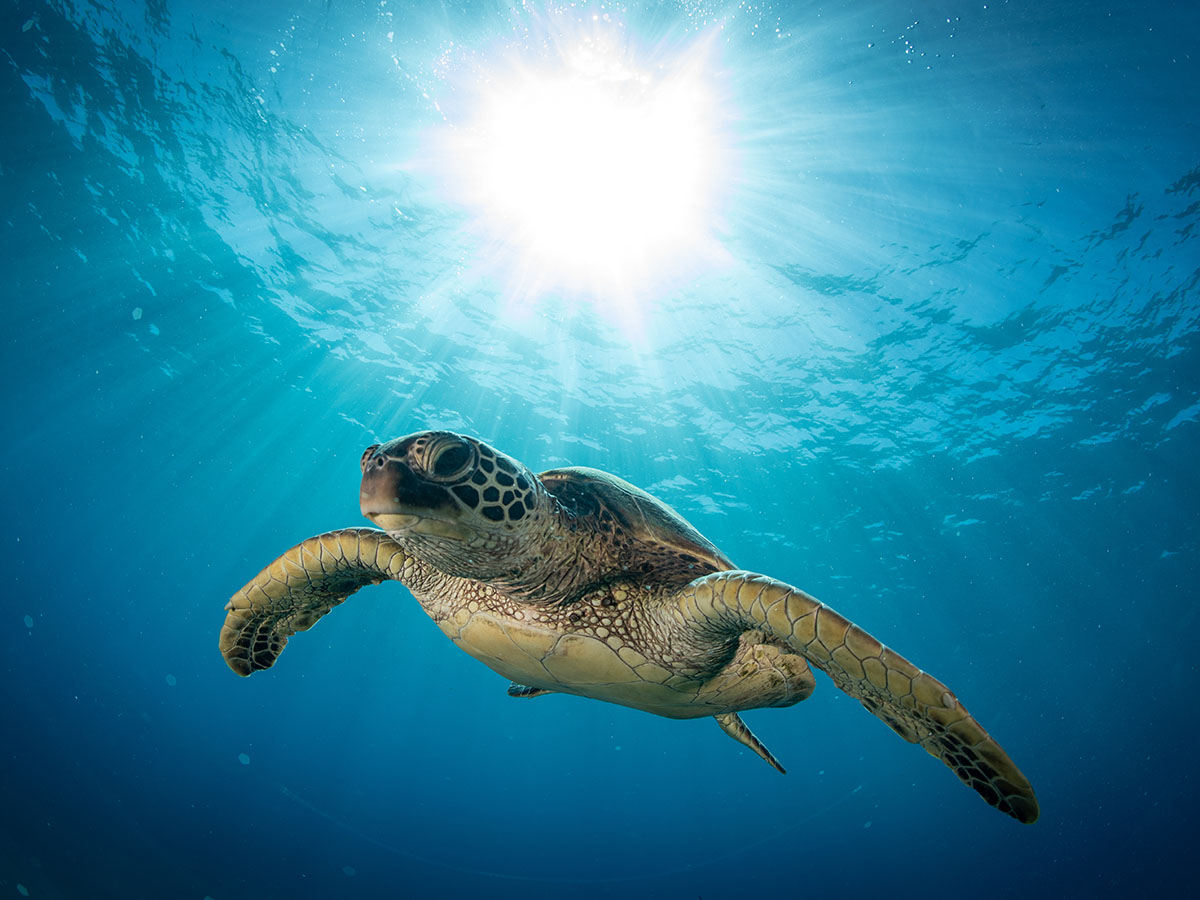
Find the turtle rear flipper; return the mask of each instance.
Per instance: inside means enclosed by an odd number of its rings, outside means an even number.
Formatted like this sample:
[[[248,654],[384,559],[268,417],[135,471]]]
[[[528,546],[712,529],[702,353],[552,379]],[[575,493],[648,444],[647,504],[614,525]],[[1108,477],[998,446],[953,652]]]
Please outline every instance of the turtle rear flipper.
[[[1040,813],[1032,786],[1000,746],[972,716],[948,688],[830,608],[794,587],[767,577],[739,571],[727,571],[696,579],[676,595],[680,615],[735,634],[754,628],[765,631],[827,673],[841,690],[852,696],[906,740],[917,743],[951,769],[991,805],[1024,823],[1033,823]]]
[[[273,665],[286,644],[289,636],[312,627],[319,618],[363,586],[391,579],[400,580],[406,566],[413,566],[413,560],[384,532],[368,528],[352,528],[328,532],[308,539],[285,552],[231,597],[225,609],[229,611],[220,633],[219,649],[230,668],[242,677]]]
[[[516,698],[531,698],[555,692],[549,689],[529,686],[512,681],[507,690],[508,696]]]

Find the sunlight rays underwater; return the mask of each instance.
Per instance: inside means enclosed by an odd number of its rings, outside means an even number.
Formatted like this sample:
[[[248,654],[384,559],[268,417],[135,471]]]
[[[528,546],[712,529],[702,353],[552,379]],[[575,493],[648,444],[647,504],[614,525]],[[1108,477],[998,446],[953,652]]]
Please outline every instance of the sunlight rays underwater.
[[[587,6],[509,7],[396,28],[393,12],[382,7],[373,22],[293,15],[272,41],[254,21],[231,17],[230,33],[249,43],[225,77],[200,82],[204,103],[190,104],[195,87],[167,76],[161,87],[171,105],[137,113],[165,160],[146,175],[198,201],[187,227],[165,208],[157,215],[164,228],[210,234],[243,265],[199,279],[212,300],[261,321],[253,296],[292,319],[306,343],[363,371],[338,389],[346,399],[365,403],[383,373],[395,412],[384,425],[435,416],[435,385],[458,366],[475,385],[463,414],[483,433],[493,433],[504,409],[533,407],[549,427],[606,404],[630,411],[649,403],[654,420],[693,422],[698,404],[714,422],[708,437],[806,451],[810,440],[790,426],[744,427],[737,404],[747,384],[764,396],[798,380],[808,384],[784,419],[818,422],[832,418],[895,463],[942,440],[902,422],[891,360],[918,360],[933,413],[960,408],[1012,365],[982,361],[977,376],[956,371],[947,352],[970,329],[996,326],[1029,305],[1089,307],[1070,282],[1090,247],[1083,234],[1126,203],[1124,190],[1061,175],[1091,108],[1065,105],[1061,83],[1042,79],[1042,102],[1057,102],[1055,135],[1038,131],[1037,115],[1020,103],[993,105],[977,73],[1021,83],[1087,56],[1087,42],[1050,60],[1033,59],[987,27],[993,11],[915,24],[850,5],[789,23],[766,9],[681,7],[671,14]],[[633,291],[540,281],[514,231],[489,222],[469,179],[454,178],[456,153],[432,154],[472,128],[480,96],[567,62],[579,50],[614,54],[596,77],[648,89],[695,78],[709,102],[718,172],[702,223],[703,260],[683,253]],[[877,422],[857,420],[833,404],[841,381],[875,393]],[[170,344],[147,331],[164,317],[159,303],[130,331],[146,348]],[[83,128],[83,109],[61,95],[49,108],[70,130]],[[92,104],[119,136],[127,97]],[[1047,358],[1040,378],[1071,384],[1071,364]],[[166,31],[180,61],[197,56],[185,32]],[[1029,259],[1014,267],[1002,254],[1011,241],[1026,241]],[[1113,142],[1092,136],[1088,158],[1108,162]],[[276,354],[299,359],[310,352],[293,340]],[[1144,298],[1173,295],[1173,283],[1149,285]],[[313,356],[307,378],[331,366]],[[989,287],[1006,264],[1008,287]],[[146,260],[151,272],[172,266],[171,260]],[[1009,388],[1029,398],[1034,381]],[[987,431],[959,438],[986,445]],[[1034,329],[1054,323],[1032,313]],[[1183,159],[1164,185],[1187,170]],[[330,45],[326,33],[352,35]]]
[[[663,335],[649,336],[655,308],[679,293],[703,299],[704,276],[715,275],[753,296],[762,243],[783,240],[790,263],[818,268],[836,256],[855,261],[879,239],[830,216],[837,192],[893,205],[897,197],[871,185],[877,169],[889,168],[897,178],[908,174],[870,148],[876,129],[903,134],[907,111],[884,107],[852,113],[845,86],[834,83],[828,60],[789,50],[788,78],[779,78],[781,58],[772,44],[794,37],[777,28],[773,39],[760,36],[763,17],[735,6],[707,19],[653,19],[647,33],[620,14],[565,7],[516,12],[509,27],[476,48],[449,41],[425,90],[443,121],[425,133],[425,146],[401,170],[433,178],[441,195],[465,210],[474,240],[462,277],[495,290],[504,322],[551,303],[572,312],[584,302],[646,358],[671,333],[671,319],[659,322]],[[814,49],[820,46],[819,28],[805,42]]]
[[[758,274],[774,263],[815,272],[855,271],[889,244],[925,246],[969,239],[990,227],[970,199],[981,191],[996,199],[990,209],[1017,208],[1031,186],[1003,174],[1023,122],[997,121],[990,130],[1014,129],[1001,143],[976,134],[972,154],[962,154],[963,123],[953,117],[955,53],[946,45],[963,26],[958,18],[907,33],[899,60],[868,39],[857,45],[825,38],[853,27],[854,11],[828,22],[807,22],[802,33],[786,31],[766,12],[736,4],[704,16],[670,18],[571,6],[513,10],[507,27],[472,44],[446,39],[432,73],[427,59],[422,90],[442,121],[422,132],[422,146],[399,169],[434,182],[439,195],[462,209],[473,241],[454,280],[496,294],[500,320],[527,327],[530,309],[554,305],[571,313],[586,303],[646,360],[675,329],[671,315],[652,315],[681,294],[705,304],[709,319],[720,321],[729,299],[706,291],[706,281],[738,285],[742,300],[779,290]],[[927,48],[913,55],[918,33]],[[861,22],[866,38],[877,29]]]
[[[286,152],[288,176],[263,181],[284,194],[247,215],[224,213],[214,224],[250,260],[279,253],[279,265],[263,273],[277,304],[329,352],[392,368],[410,383],[405,416],[444,367],[439,353],[478,347],[473,376],[485,381],[502,358],[527,375],[528,395],[554,418],[586,403],[591,374],[613,361],[628,366],[638,394],[670,395],[680,380],[724,408],[728,402],[702,384],[710,377],[733,387],[749,372],[787,365],[798,340],[813,361],[860,353],[872,338],[900,328],[934,336],[939,308],[988,326],[1014,313],[1014,299],[1004,293],[965,290],[992,276],[987,234],[1021,229],[1026,205],[1058,195],[1061,147],[1041,137],[1036,160],[1019,152],[1031,126],[1018,108],[973,115],[980,98],[963,86],[962,38],[973,38],[970,68],[1004,72],[1030,60],[1003,61],[984,27],[986,17],[885,29],[859,9],[811,19],[800,32],[736,5],[709,15],[645,16],[565,6],[503,10],[488,25],[434,22],[401,35],[378,24],[331,61],[322,76],[337,85],[341,109],[292,74],[306,41],[297,33],[271,65],[278,98],[261,111],[299,102],[312,119],[301,131],[279,119],[264,136],[266,166]],[[691,206],[696,220],[648,262],[625,239],[653,215],[631,210],[623,232],[618,206],[634,202],[630,191],[589,192],[592,182],[606,183],[599,148],[589,146],[543,190],[537,188],[538,147],[512,143],[505,153],[515,174],[508,184],[478,154],[513,137],[487,131],[488,100],[498,97],[551,118],[571,85],[600,96],[586,101],[602,111],[625,91],[660,101],[684,85],[706,112],[697,118],[712,162]],[[1043,207],[1034,254],[1053,255],[1079,234],[1071,218],[1090,185],[1075,185],[1071,202]],[[675,357],[711,345],[749,350],[737,365],[678,366]],[[554,234],[586,248],[554,265]],[[374,58],[371,77],[347,86],[348,68]],[[912,280],[912,252],[929,254],[925,280]],[[909,312],[913,289],[927,292],[930,315]],[[255,240],[247,225],[265,213],[272,223]],[[563,129],[536,131],[569,151]],[[616,157],[627,169],[637,155],[623,149]],[[606,202],[594,216],[579,215],[600,198]],[[519,185],[537,201],[521,209]],[[940,277],[938,259],[955,265]]]
[[[1161,76],[1183,33],[1145,10],[1081,17],[1069,6],[1001,4],[919,22],[882,4],[723,5],[337,4],[300,1],[281,14],[248,4],[21,4],[7,37],[16,141],[5,142],[13,337],[3,365],[11,409],[11,544],[22,561],[11,658],[22,672],[10,777],[32,802],[10,806],[22,846],[61,864],[73,820],[26,810],[92,814],[120,839],[95,845],[100,868],[131,857],[227,860],[230,776],[278,801],[279,857],[325,866],[324,847],[296,812],[385,851],[383,872],[403,847],[441,873],[440,849],[480,833],[495,840],[471,859],[475,871],[517,879],[545,874],[543,855],[604,871],[571,829],[548,827],[520,781],[551,772],[610,834],[623,831],[628,774],[658,806],[624,863],[665,871],[655,843],[666,830],[709,860],[713,809],[745,811],[766,841],[787,837],[810,803],[829,815],[802,834],[809,855],[841,857],[846,834],[874,854],[868,880],[912,865],[899,849],[917,828],[937,833],[945,880],[972,881],[1002,854],[1019,889],[1084,883],[1114,871],[1129,884],[1180,850],[1190,785],[1172,764],[1194,740],[1172,691],[1188,679],[1186,585],[1195,583],[1195,468],[1185,448],[1197,423],[1195,238],[1200,231],[1194,133],[1179,114],[1195,82]],[[219,666],[208,616],[281,541],[357,521],[356,460],[367,442],[441,426],[485,436],[535,467],[598,465],[654,491],[745,565],[781,573],[871,623],[957,686],[1046,792],[1048,818],[1016,838],[928,760],[823,688],[799,710],[763,714],[795,769],[781,787],[720,743],[634,721],[642,756],[608,733],[621,714],[595,704],[510,713],[493,678],[447,661],[453,649],[401,630],[395,605],[347,604],[278,675],[246,691]],[[664,270],[597,263],[628,248],[617,221],[583,270],[551,272],[552,229],[529,250],[518,197],[454,174],[479,144],[507,139],[477,123],[480,97],[569,61],[581,42],[594,55],[577,77],[643,93],[697,78],[712,127],[715,182],[686,230],[663,239]],[[205,879],[284,891],[304,883],[248,860],[194,863]],[[44,476],[48,448],[87,456],[88,473]],[[781,890],[795,881],[749,852],[736,860]],[[510,114],[563,115],[553,90]],[[1110,853],[1133,821],[1144,844],[1126,859]],[[619,183],[587,201],[633,203]],[[507,847],[515,819],[539,838]],[[1144,658],[1161,662],[1154,691],[1145,690]],[[550,192],[541,216],[573,213]],[[845,875],[807,869],[820,888]]]
[[[346,399],[365,403],[383,373],[393,405],[385,425],[436,418],[435,385],[459,366],[476,386],[461,412],[487,434],[508,410],[533,407],[550,427],[603,405],[632,410],[651,404],[652,418],[667,423],[694,421],[697,404],[713,424],[708,437],[806,451],[812,440],[788,425],[747,428],[737,404],[747,385],[764,395],[799,379],[808,385],[798,407],[779,410],[788,421],[837,422],[896,463],[942,439],[902,423],[889,358],[920,360],[933,414],[958,407],[998,376],[985,365],[973,379],[956,371],[944,349],[961,339],[961,326],[992,327],[1023,309],[1022,288],[989,289],[1009,242],[1027,240],[1030,260],[1006,276],[1056,304],[1078,293],[1052,273],[1078,269],[1082,231],[1126,202],[1122,190],[1062,177],[1062,166],[1088,110],[1061,106],[1056,121],[1066,137],[1035,133],[1037,117],[1021,105],[987,105],[985,86],[962,76],[980,71],[1011,80],[1072,61],[1069,54],[1049,62],[1018,55],[987,26],[991,11],[946,21],[882,23],[874,13],[851,5],[805,19],[802,29],[765,10],[734,5],[702,14],[687,6],[672,14],[567,6],[495,10],[398,30],[388,9],[370,24],[294,15],[274,42],[234,16],[231,31],[252,44],[225,80],[206,80],[198,120],[174,117],[195,90],[183,81],[163,85],[174,106],[140,115],[170,161],[152,173],[199,200],[194,214],[245,267],[235,291],[218,268],[204,283],[214,300],[260,318],[248,299],[255,294],[293,320],[311,347],[363,370],[338,390]],[[594,258],[582,277],[535,266],[508,214],[489,222],[485,191],[457,173],[482,97],[569,63],[582,50],[591,55],[582,75],[651,93],[661,85],[695,84],[706,99],[716,165],[691,236],[702,241],[652,273],[631,267],[616,286]],[[865,422],[830,404],[841,381],[875,393],[878,420]],[[147,316],[133,331],[139,341],[168,344],[142,331],[163,318],[157,304],[146,302]],[[54,113],[76,130],[83,114],[63,97]],[[1092,138],[1091,158],[1109,152],[1105,139]],[[295,358],[309,352],[293,342],[277,352]],[[1041,92],[1050,101],[1063,89],[1050,80]],[[331,366],[313,357],[307,378]],[[351,33],[331,47],[322,35]],[[196,53],[185,38],[178,58]],[[108,114],[118,128],[120,100]]]

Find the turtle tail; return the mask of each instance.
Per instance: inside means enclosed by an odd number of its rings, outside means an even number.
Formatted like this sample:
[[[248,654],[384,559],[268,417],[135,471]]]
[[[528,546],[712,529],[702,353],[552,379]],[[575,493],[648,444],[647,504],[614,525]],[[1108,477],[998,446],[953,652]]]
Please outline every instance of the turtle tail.
[[[678,594],[679,612],[685,617],[718,624],[734,632],[752,628],[765,630],[828,674],[837,687],[853,697],[907,741],[917,743],[941,761],[991,805],[1022,822],[1033,823],[1040,813],[1033,787],[1001,747],[971,715],[947,687],[835,611],[804,592],[774,579],[744,571],[719,572],[693,581]]]

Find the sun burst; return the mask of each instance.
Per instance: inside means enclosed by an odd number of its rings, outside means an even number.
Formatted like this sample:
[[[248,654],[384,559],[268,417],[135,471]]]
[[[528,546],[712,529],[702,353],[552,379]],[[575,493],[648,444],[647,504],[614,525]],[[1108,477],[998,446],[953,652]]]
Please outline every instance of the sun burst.
[[[463,118],[442,139],[437,161],[458,202],[473,210],[475,223],[491,250],[484,257],[507,270],[503,279],[510,291],[578,295],[624,309],[676,277],[719,255],[714,236],[718,199],[727,167],[727,152],[721,141],[721,111],[705,78],[705,53],[702,47],[658,62],[650,69],[634,66],[628,46],[588,36],[537,65],[510,59],[497,70],[479,72]]]

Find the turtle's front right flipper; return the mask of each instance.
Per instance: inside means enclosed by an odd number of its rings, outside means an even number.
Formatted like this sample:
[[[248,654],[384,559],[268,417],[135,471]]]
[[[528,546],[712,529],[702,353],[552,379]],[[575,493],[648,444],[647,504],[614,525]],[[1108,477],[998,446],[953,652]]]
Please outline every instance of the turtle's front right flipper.
[[[309,629],[319,618],[363,586],[410,575],[414,562],[386,532],[368,528],[347,528],[312,537],[285,552],[234,595],[224,609],[229,611],[220,633],[219,647],[227,664],[241,677],[272,666],[292,634]]]
[[[1039,817],[1039,806],[1032,786],[1008,755],[943,683],[925,672],[832,609],[797,588],[764,576],[742,571],[724,571],[697,578],[677,594],[678,614],[683,622],[701,622],[718,634],[723,629],[730,638],[751,630],[764,632],[824,671],[840,689],[855,698],[905,740],[916,743],[953,770],[958,777],[994,807],[1024,823],[1033,823]],[[722,723],[727,732],[741,741],[739,734]]]

